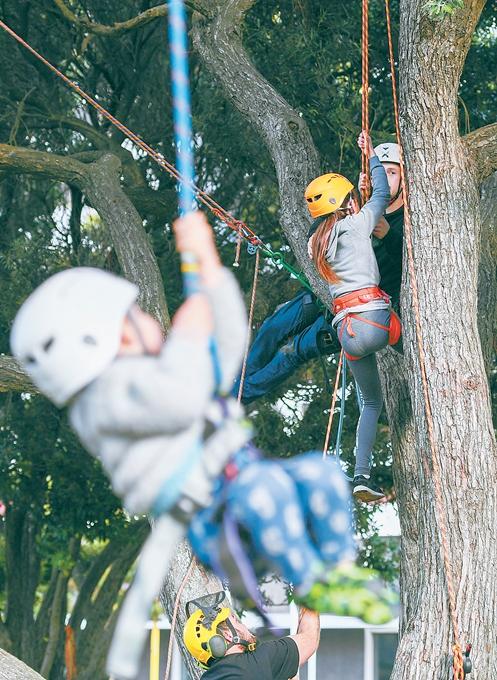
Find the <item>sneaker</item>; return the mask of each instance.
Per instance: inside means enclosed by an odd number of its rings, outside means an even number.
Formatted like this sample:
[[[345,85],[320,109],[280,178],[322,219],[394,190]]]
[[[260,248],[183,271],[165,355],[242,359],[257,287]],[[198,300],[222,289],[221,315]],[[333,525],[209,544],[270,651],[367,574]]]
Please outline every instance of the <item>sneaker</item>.
[[[358,567],[353,564],[342,564],[334,569],[315,583],[306,595],[295,597],[297,603],[320,613],[329,613],[341,616],[355,616],[372,625],[381,625],[393,619],[396,614],[395,608],[398,602],[398,596],[392,591],[386,589],[379,579],[377,572],[371,569]]]
[[[354,477],[353,484],[353,489],[352,493],[355,498],[364,502],[370,502],[378,500],[385,497],[383,490],[374,484],[373,484],[371,479],[369,479],[362,475],[358,475]]]

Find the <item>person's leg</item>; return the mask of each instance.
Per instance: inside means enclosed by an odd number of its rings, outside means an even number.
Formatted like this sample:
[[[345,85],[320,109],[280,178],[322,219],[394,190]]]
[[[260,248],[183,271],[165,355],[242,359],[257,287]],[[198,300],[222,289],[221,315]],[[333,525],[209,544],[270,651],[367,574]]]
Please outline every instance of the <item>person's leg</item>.
[[[285,470],[295,482],[303,512],[317,550],[324,562],[331,566],[340,562],[354,560],[355,550],[352,532],[352,519],[349,506],[350,496],[350,489],[338,462],[335,458],[329,457],[323,460],[322,453],[313,452],[308,454],[298,455],[281,463]]]
[[[275,354],[269,362],[261,369],[253,373],[246,372],[243,388],[242,399],[242,404],[248,404],[257,399],[274,390],[285,380],[303,363],[295,350],[295,343],[293,338],[287,344],[277,350]]]
[[[316,317],[320,313],[313,301],[310,292],[302,291],[292,299],[278,307],[262,324],[250,348],[249,363],[252,371],[256,371],[267,364],[278,348],[286,342],[288,338],[297,334],[307,325],[313,322]]]
[[[242,402],[248,404],[274,390],[302,365],[308,361],[318,357],[320,353],[319,338],[322,333],[329,333],[333,339],[334,331],[330,331],[329,325],[321,314],[311,325],[305,328],[285,345],[279,348],[273,357],[266,365],[256,372],[247,371],[243,387]],[[337,338],[336,343],[339,352],[340,347]]]
[[[383,399],[380,380],[376,362],[375,353],[358,360],[349,362],[349,366],[360,391],[362,405],[356,433],[356,461],[354,475],[369,475],[370,471],[372,449],[376,438],[377,424],[383,405]]]
[[[266,560],[273,565],[283,578],[294,585],[297,591],[304,593],[308,591],[314,582],[317,574],[322,572],[323,568],[319,554],[309,539],[296,487],[292,479],[277,462],[263,461],[248,465],[228,487],[227,504],[232,515],[248,533],[256,551]]]
[[[356,462],[354,476],[364,478],[360,480],[369,489],[361,489],[359,484],[354,486],[354,494],[363,500],[374,500],[382,497],[383,493],[380,489],[374,488],[371,482],[365,483],[369,479],[372,451],[376,435],[378,419],[383,405],[383,400],[375,353],[388,344],[388,331],[381,327],[388,327],[390,314],[388,310],[375,310],[359,314],[357,318],[343,319],[338,326],[338,332],[340,340],[345,352],[352,357],[348,361],[350,369],[358,387],[362,405],[356,433]],[[368,321],[378,325],[371,325]]]
[[[265,377],[256,375],[259,371],[264,369],[273,359],[280,348],[292,337],[299,333],[314,321],[321,313],[308,291],[302,291],[289,301],[278,307],[275,312],[263,322],[251,346],[247,361],[244,389],[244,397],[249,401],[265,394],[264,387]],[[240,378],[238,378],[232,391],[232,395],[237,396],[240,382]],[[279,369],[276,365],[269,371],[269,375],[278,375]],[[283,369],[286,365],[284,354],[276,360],[282,364]],[[294,370],[289,361],[286,376]],[[277,384],[285,378],[281,378]]]
[[[326,355],[340,352],[341,347],[336,332],[326,320],[322,313],[313,323],[302,331],[295,339],[294,343],[296,352],[299,357],[301,363],[317,358],[322,354]]]

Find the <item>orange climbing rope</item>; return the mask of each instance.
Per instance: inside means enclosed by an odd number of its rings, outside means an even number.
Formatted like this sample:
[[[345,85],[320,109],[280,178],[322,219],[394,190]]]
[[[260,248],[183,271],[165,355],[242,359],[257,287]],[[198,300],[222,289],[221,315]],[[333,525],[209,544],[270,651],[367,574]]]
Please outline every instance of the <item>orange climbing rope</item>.
[[[64,652],[66,671],[66,676],[67,680],[75,680],[77,676],[76,653],[76,646],[74,634],[74,629],[69,625],[65,625],[65,637]]]
[[[254,269],[254,275],[252,287],[251,301],[250,305],[248,323],[248,329],[245,349],[237,398],[239,404],[241,401],[246,372],[247,363],[250,346],[251,332],[254,314],[258,279],[260,260],[260,252],[257,248]]]
[[[362,101],[362,130],[369,134],[369,28],[368,5],[368,0],[362,0],[362,85],[361,89]],[[369,161],[367,148],[363,148],[361,159],[362,172],[367,179],[366,188],[361,190],[362,204],[366,202],[369,196]]]
[[[451,553],[448,541],[447,520],[443,502],[440,465],[437,455],[432,411],[426,369],[426,360],[420,310],[418,287],[414,263],[412,229],[409,208],[408,184],[406,180],[403,151],[400,132],[399,113],[391,23],[389,0],[385,0],[387,31],[396,132],[400,155],[401,180],[404,199],[404,225],[412,300],[415,320],[415,330],[423,389],[428,436],[433,470],[436,508],[436,514],[440,531],[443,557],[447,586],[449,609],[453,632],[453,680],[464,680],[463,660],[462,649],[458,641],[460,631],[451,560]]]

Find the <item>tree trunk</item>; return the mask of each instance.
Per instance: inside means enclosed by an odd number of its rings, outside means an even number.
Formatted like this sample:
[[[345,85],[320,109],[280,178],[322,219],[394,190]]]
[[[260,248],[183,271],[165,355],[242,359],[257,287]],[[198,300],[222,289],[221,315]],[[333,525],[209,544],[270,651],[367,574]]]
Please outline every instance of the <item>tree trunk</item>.
[[[40,561],[36,544],[36,538],[37,534],[35,521],[29,512],[21,509],[11,508],[7,514],[5,530],[6,554],[7,600],[6,626],[11,640],[13,653],[31,663],[34,655],[33,632],[34,628],[33,609],[35,598],[35,593],[39,575]]]
[[[401,7],[400,70],[402,129],[409,182],[416,278],[418,282],[429,397],[433,414],[436,454],[441,472],[441,488],[460,630],[455,632],[459,643],[472,642],[474,671],[482,678],[497,678],[497,657],[490,651],[494,644],[497,607],[496,576],[497,544],[495,478],[497,471],[496,446],[491,417],[490,398],[478,329],[478,280],[481,227],[478,174],[475,161],[458,135],[456,100],[460,73],[483,2],[466,1],[463,9],[437,23],[428,18],[423,0],[404,0]],[[404,542],[418,539],[417,562],[409,563],[417,551],[402,551],[403,599],[407,606],[392,680],[448,679],[451,665],[452,631],[448,609],[447,574],[442,557],[440,533],[441,519],[435,510],[434,487],[436,482],[427,439],[423,392],[414,334],[415,326],[411,295],[404,295],[404,343],[416,434],[416,448],[403,450],[406,457],[397,470],[397,492]]]
[[[0,680],[44,680],[41,676],[22,662],[2,649],[0,649]]]
[[[191,564],[192,556],[188,543],[184,541],[180,545],[175,559],[172,564],[160,596],[161,602],[171,621],[176,606],[177,616],[174,631],[175,637],[183,656],[183,660],[188,670],[189,676],[192,680],[198,680],[203,673],[192,657],[184,647],[182,635],[186,619],[186,603],[197,597],[222,590],[222,585],[216,577],[206,572],[195,559],[189,578],[185,579]],[[183,589],[177,605],[176,604],[176,597],[184,581]]]

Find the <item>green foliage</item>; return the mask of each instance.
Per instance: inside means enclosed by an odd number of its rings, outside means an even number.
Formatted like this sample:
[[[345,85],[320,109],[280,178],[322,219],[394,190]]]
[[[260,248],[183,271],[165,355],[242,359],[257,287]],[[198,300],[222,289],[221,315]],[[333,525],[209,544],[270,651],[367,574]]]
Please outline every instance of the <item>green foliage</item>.
[[[423,7],[424,10],[429,17],[434,20],[442,20],[445,16],[452,15],[457,10],[464,8],[464,0],[428,0]]]
[[[428,16],[436,21],[439,21],[445,17],[455,13],[455,11],[464,7],[464,0],[428,0],[428,2],[422,7]]]

